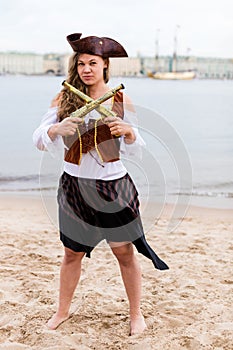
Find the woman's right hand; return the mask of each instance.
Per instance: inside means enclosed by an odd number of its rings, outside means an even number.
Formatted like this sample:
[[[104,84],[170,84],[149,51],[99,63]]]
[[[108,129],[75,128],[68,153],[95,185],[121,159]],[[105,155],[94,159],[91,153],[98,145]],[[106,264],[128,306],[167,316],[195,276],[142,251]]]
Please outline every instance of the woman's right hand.
[[[63,119],[62,121],[51,126],[48,131],[48,135],[53,142],[58,135],[63,136],[73,136],[77,131],[78,124],[82,123],[83,122],[82,118],[68,118],[70,117]]]

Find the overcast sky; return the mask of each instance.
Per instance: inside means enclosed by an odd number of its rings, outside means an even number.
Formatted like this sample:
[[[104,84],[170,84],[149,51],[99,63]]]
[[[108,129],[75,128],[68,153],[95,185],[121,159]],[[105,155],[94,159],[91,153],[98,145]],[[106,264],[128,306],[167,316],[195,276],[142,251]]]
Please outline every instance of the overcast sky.
[[[139,54],[146,56],[155,56],[155,41],[158,32],[159,48],[159,54],[172,54],[174,46],[174,35],[176,26],[180,25],[177,31],[178,45],[178,55],[185,55],[190,48],[190,54],[195,56],[226,57],[233,58],[233,0],[227,0],[115,0],[4,0],[0,0],[0,51],[15,51],[43,53],[51,52],[64,53],[71,53],[72,51],[66,40],[67,35],[76,32],[82,32],[84,36],[92,35],[112,37],[120,42],[126,49],[130,57]]]

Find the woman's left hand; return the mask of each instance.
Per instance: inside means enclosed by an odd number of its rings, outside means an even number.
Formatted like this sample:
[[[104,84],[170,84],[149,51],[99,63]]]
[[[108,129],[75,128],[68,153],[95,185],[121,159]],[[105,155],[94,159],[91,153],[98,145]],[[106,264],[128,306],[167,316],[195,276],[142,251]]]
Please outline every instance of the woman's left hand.
[[[111,134],[115,136],[124,136],[124,139],[126,143],[132,143],[135,141],[136,137],[132,127],[131,126],[131,125],[123,121],[121,118],[117,117],[108,117],[104,119],[104,122],[109,126]]]

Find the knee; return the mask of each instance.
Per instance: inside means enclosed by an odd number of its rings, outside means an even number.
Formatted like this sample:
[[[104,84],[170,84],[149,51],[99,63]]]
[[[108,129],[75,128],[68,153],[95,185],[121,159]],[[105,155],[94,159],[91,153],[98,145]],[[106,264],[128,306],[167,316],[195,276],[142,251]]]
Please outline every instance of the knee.
[[[131,264],[134,260],[135,259],[133,247],[132,243],[130,243],[117,247],[111,248],[113,253],[117,259],[120,265],[123,266],[127,267],[127,266],[131,265]]]
[[[76,262],[81,262],[82,259],[85,253],[83,252],[77,252],[70,250],[72,249],[66,248],[65,247],[64,262],[66,264],[68,264]]]

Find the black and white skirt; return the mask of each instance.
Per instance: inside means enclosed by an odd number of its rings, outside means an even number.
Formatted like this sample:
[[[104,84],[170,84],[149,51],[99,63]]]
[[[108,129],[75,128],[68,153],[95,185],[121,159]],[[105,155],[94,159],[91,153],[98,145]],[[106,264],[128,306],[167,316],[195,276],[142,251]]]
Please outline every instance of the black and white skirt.
[[[132,242],[138,251],[148,258],[151,259],[155,267],[161,270],[168,269],[168,266],[159,258],[148,244],[145,238],[139,210],[139,204],[138,193],[131,177],[127,174],[120,179],[112,180],[99,180],[74,177],[64,172],[61,177],[58,190],[58,194],[60,238],[65,247],[69,248],[77,252],[85,252],[89,258],[91,252],[98,243],[104,239],[108,242]]]

